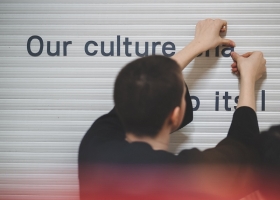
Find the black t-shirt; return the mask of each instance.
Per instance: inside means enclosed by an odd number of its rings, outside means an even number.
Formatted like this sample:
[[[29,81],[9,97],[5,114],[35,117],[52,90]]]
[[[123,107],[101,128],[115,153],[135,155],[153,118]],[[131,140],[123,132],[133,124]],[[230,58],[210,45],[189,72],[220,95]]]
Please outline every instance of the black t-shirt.
[[[215,148],[208,149],[204,151],[200,151],[196,148],[182,151],[177,155],[171,153],[166,151],[160,150],[155,151],[149,144],[142,142],[136,142],[130,143],[125,140],[125,131],[116,113],[115,109],[97,119],[92,125],[85,135],[81,142],[79,150],[79,164],[86,163],[110,163],[127,164],[131,163],[148,164],[171,163],[180,164],[198,162],[217,162],[222,163],[226,162],[239,163],[245,163],[250,160],[251,157],[245,155],[254,151],[256,146],[259,135],[259,130],[257,118],[255,111],[248,107],[241,107],[236,110],[233,116],[232,122],[226,138],[219,142]],[[193,118],[192,106],[189,92],[187,92],[185,98],[187,103],[185,115],[184,119],[180,128],[191,122]]]
[[[254,110],[248,107],[239,107],[234,113],[231,125],[228,132],[227,136],[213,148],[201,151],[196,148],[183,150],[177,155],[161,150],[153,150],[149,144],[142,142],[136,142],[130,143],[125,140],[125,131],[114,109],[97,119],[92,125],[85,135],[80,144],[78,161],[79,165],[79,177],[81,193],[83,193],[83,185],[87,185],[84,181],[90,172],[85,170],[82,166],[94,164],[180,164],[195,164],[200,163],[231,164],[251,164],[258,161],[258,154],[257,149],[259,133],[258,123],[256,114]],[[182,127],[191,122],[193,117],[192,105],[189,93],[188,91],[186,94],[186,100],[187,106],[184,119],[181,126]]]

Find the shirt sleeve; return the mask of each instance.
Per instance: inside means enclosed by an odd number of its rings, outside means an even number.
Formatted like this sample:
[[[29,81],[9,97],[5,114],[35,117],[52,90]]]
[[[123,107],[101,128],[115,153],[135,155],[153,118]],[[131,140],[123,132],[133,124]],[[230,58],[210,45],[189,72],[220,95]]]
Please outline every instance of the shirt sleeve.
[[[111,141],[120,140],[124,141],[125,139],[125,132],[117,115],[115,111],[115,108],[108,113],[102,116],[96,120],[95,121],[86,133],[82,139],[79,148],[78,158],[79,168],[79,177],[82,172],[81,167],[82,164],[93,162],[91,161],[95,159],[92,153],[92,152],[97,151],[92,149],[97,148],[99,147],[97,146],[104,144],[104,142]]]
[[[255,111],[249,107],[239,107],[235,112],[233,116],[232,122],[228,132],[227,137],[218,143],[216,147],[202,151],[195,148],[190,150],[183,150],[179,155],[181,162],[194,163],[204,163],[227,164],[253,164],[259,162],[258,142],[259,138],[259,130],[257,118]]]
[[[201,172],[203,178],[210,176],[208,185],[212,185],[216,189],[215,181],[210,182],[214,176],[215,180],[219,180],[218,187],[225,191],[230,195],[231,199],[239,199],[249,194],[254,191],[259,187],[258,182],[255,177],[257,173],[255,166],[260,162],[260,154],[258,148],[259,128],[256,113],[251,107],[240,107],[235,112],[233,116],[231,125],[226,138],[219,142],[216,147],[202,151],[197,149],[183,150],[178,156],[179,162],[187,164],[203,164],[194,166],[205,166]],[[213,172],[211,167],[215,167]],[[205,170],[209,168],[209,172]],[[208,181],[208,177],[204,180]]]
[[[249,107],[244,106],[239,108],[238,108],[234,114],[232,122],[228,133],[228,137],[236,140],[241,142],[245,145],[246,145],[258,148],[258,141],[260,134],[257,117],[256,113],[253,109]]]
[[[102,116],[95,121],[92,125],[88,131],[86,135],[91,135],[91,137],[94,141],[96,143],[100,143],[112,140],[124,140],[125,138],[125,131],[119,118],[117,115],[115,108],[113,108],[110,112]]]

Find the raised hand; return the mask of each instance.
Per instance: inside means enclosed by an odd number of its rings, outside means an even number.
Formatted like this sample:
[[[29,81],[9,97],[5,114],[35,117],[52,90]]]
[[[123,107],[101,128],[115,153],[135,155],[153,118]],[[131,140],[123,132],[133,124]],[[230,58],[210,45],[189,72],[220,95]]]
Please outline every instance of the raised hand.
[[[223,44],[224,45],[234,47],[235,43],[231,40],[222,38],[220,35],[221,32],[225,32],[227,29],[227,22],[223,20],[219,19],[205,19],[207,20],[199,21],[196,26],[194,41],[193,39],[187,46],[186,46],[180,51],[175,54],[172,58],[178,63],[182,70],[193,60],[196,56],[205,51],[216,47]]]
[[[240,91],[238,103],[237,107],[246,106],[250,107],[255,110],[256,110],[255,89],[255,84],[258,79],[260,79],[263,74],[266,70],[266,61],[263,56],[262,52],[256,51],[258,52],[249,52],[245,54],[241,55],[237,54],[238,53],[232,51],[231,56],[234,62],[232,65],[232,71],[237,74],[240,74]]]
[[[196,26],[194,42],[195,41],[198,45],[202,45],[204,47],[203,51],[214,48],[220,45],[223,45],[230,46],[234,47],[235,45],[234,41],[227,39],[222,38],[220,35],[221,32],[225,32],[227,29],[227,22],[224,20],[218,19],[212,20],[214,19],[204,19],[206,20],[199,21]]]
[[[234,62],[231,66],[232,68],[232,72],[236,74],[237,75],[241,75],[241,77],[243,77],[247,79],[252,77],[254,81],[257,81],[263,74],[266,70],[266,61],[263,56],[262,52],[257,51],[255,52],[248,52],[242,55],[237,54],[236,52],[232,52],[231,55]]]

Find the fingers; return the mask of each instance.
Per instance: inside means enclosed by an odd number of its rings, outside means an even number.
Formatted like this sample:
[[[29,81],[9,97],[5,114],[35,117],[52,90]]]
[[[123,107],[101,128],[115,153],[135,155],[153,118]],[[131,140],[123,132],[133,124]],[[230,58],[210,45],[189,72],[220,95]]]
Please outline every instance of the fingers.
[[[222,24],[222,26],[228,27],[227,26],[227,21],[220,19],[220,20]]]
[[[239,71],[237,67],[237,63],[235,62],[231,64],[231,69],[232,73],[236,74],[237,76],[239,73]]]
[[[203,21],[206,21],[208,23],[213,23],[213,22],[217,24],[218,25],[220,29],[218,29],[222,32],[225,32],[227,29],[227,21],[220,19],[214,19],[208,18]],[[199,22],[201,22],[200,20]]]
[[[198,43],[203,44],[205,44],[202,50],[207,49],[211,49],[217,47],[215,46],[223,45],[232,47],[236,47],[234,41],[227,39],[222,38],[220,35],[221,32],[225,32],[227,29],[227,21],[219,19],[211,19],[209,18],[198,22],[196,26],[195,36],[195,40],[200,42]]]
[[[234,62],[237,62],[238,60],[241,56],[235,52],[231,52],[231,56]]]
[[[231,68],[237,68],[237,63],[235,62],[231,64]]]
[[[234,63],[231,64],[231,66],[232,70],[231,68],[232,73],[236,74],[234,75],[239,75],[239,71],[237,67],[237,61],[241,56],[235,52],[231,52],[231,56],[234,62]]]
[[[232,70],[231,68],[232,72],[237,72],[239,70],[236,68],[232,68]]]
[[[222,42],[221,43],[226,46],[236,47],[235,46],[235,42],[229,39],[222,39]]]
[[[239,75],[240,73],[237,67],[233,67],[231,70],[233,74],[234,73],[235,75]]]
[[[248,77],[247,76],[252,78],[252,77],[257,81],[262,75],[266,70],[266,61],[263,56],[263,53],[258,51],[254,51],[256,52],[248,52],[244,54],[240,55],[235,52],[231,52],[231,56],[233,60],[233,62],[231,65],[231,72],[237,75],[242,74],[244,78],[245,77]]]
[[[241,56],[247,58],[253,54],[253,52],[248,52],[244,54]]]
[[[221,19],[218,19],[214,20],[216,24],[217,22],[220,29],[220,32],[225,32],[227,29],[227,21]],[[235,42],[229,39],[225,39],[221,38],[221,44],[226,45],[224,46],[228,46],[235,47]]]
[[[254,53],[252,52],[247,52],[247,53],[240,55],[245,58],[251,57],[250,56]],[[232,68],[237,68],[237,63],[234,59],[233,61],[234,61],[231,65]]]
[[[220,29],[220,32],[225,32],[227,29],[227,21],[220,19],[214,19],[216,20],[212,20],[216,23],[217,23]]]
[[[254,52],[248,52],[244,54],[240,55],[235,52],[231,52],[231,56],[234,62],[235,61],[236,62],[239,57],[242,57],[247,58],[251,56]]]
[[[219,22],[221,25],[220,24],[221,30],[221,32],[225,32],[227,29],[227,21],[223,20],[220,19]]]
[[[240,75],[240,72],[238,71],[233,73],[238,76]]]
[[[237,67],[237,63],[235,62],[231,64],[231,66],[232,68]]]

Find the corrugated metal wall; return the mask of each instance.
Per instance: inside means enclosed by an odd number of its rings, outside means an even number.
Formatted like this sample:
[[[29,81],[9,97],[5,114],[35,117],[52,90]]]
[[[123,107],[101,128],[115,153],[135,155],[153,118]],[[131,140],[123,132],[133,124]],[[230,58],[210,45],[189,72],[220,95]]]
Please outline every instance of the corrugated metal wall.
[[[280,122],[280,79],[279,59],[280,49],[280,0],[242,0],[233,1],[179,0],[167,1],[151,0],[147,1],[113,0],[50,0],[46,1],[30,0],[2,0],[0,6],[0,173],[0,199],[68,199],[78,199],[77,154],[79,143],[85,132],[96,118],[113,108],[112,91],[115,76],[123,65],[136,57],[135,50],[135,43],[140,42],[140,52],[144,52],[144,42],[149,42],[149,53],[152,53],[152,42],[161,42],[155,52],[161,54],[162,45],[169,41],[174,43],[178,51],[193,38],[196,21],[206,18],[223,18],[229,22],[227,37],[235,41],[238,46],[234,49],[239,53],[256,50],[263,51],[267,60],[267,76],[258,83],[258,98],[257,105],[259,122],[262,130]],[[198,97],[200,105],[194,116],[194,122],[187,127],[172,135],[170,151],[177,152],[183,148],[198,147],[202,149],[212,147],[225,136],[229,127],[235,104],[234,100],[238,93],[238,80],[230,72],[231,57],[223,57],[221,53],[224,47],[220,47],[218,51],[210,50],[208,58],[205,53],[193,62],[183,71],[192,95]],[[37,57],[30,56],[27,50],[27,41],[33,34],[42,37],[44,45],[42,54]],[[126,36],[132,43],[130,50],[132,57],[126,57],[124,46],[121,46],[120,56],[117,56],[117,38],[118,34],[122,43]],[[101,44],[103,40],[106,52],[110,51],[110,41],[114,41],[114,57],[106,57],[101,54]],[[51,42],[51,52],[55,52],[56,41],[60,41],[60,56],[48,56],[47,51],[47,41]],[[95,56],[88,56],[85,52],[85,43],[90,40],[95,41],[99,46],[90,45],[89,51],[99,50]],[[39,43],[36,39],[31,42],[31,50],[36,53],[39,49]],[[63,41],[73,41],[68,45],[67,56],[63,56]],[[215,111],[217,102],[215,97],[219,95],[219,111]],[[226,91],[232,99],[225,100]],[[226,101],[228,101],[227,109],[231,108],[231,112],[225,110]]]

